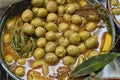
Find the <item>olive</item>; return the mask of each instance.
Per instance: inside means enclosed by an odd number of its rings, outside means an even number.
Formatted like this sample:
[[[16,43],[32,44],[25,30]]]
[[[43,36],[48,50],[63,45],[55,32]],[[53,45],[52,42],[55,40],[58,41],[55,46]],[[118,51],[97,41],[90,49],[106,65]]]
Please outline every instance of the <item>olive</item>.
[[[8,21],[6,25],[7,29],[12,29],[14,26],[16,22],[16,21],[17,20],[13,19],[9,21]]]
[[[87,40],[90,36],[91,38],[91,36],[90,32],[86,31],[81,31],[80,33],[79,31],[80,39],[83,41]]]
[[[62,37],[58,39],[58,44],[61,46],[67,47],[70,43],[68,39],[69,38]]]
[[[9,63],[12,63],[14,59],[12,55],[8,54],[5,56],[5,61]]]
[[[79,44],[80,42],[80,35],[77,33],[75,32],[69,36],[69,39],[70,43],[75,44]]]
[[[45,47],[45,51],[48,52],[54,52],[56,48],[56,44],[53,42],[51,41],[47,43]]]
[[[9,43],[10,41],[10,39],[11,35],[7,33],[8,34],[4,34],[3,37],[3,42],[5,43]]]
[[[85,27],[87,31],[91,32],[95,30],[97,28],[97,24],[94,22],[88,22]]]
[[[66,13],[71,14],[75,13],[76,9],[75,5],[72,3],[68,4],[65,6],[65,9]]]
[[[39,18],[34,18],[33,20],[32,18],[31,24],[35,27],[37,27],[44,26],[44,22]]]
[[[78,56],[80,53],[80,51],[78,47],[74,45],[69,45],[67,48],[67,53],[71,56]]]
[[[94,56],[99,55],[99,52],[97,50],[94,50],[90,51],[87,57],[90,58]]]
[[[97,15],[95,14],[88,14],[88,18],[91,20],[95,20],[97,17]]]
[[[97,38],[93,36],[93,37],[88,38],[85,42],[85,45],[87,49],[91,49],[99,47],[98,46],[98,39]]]
[[[44,38],[39,38],[36,43],[38,47],[42,47],[41,48],[45,47],[45,46],[47,42],[48,41]]]
[[[112,8],[112,13],[115,15],[120,15],[120,9],[116,8]]]
[[[82,17],[82,24],[85,25],[83,24],[87,23],[87,19],[84,17]]]
[[[31,10],[26,9],[22,14],[22,16],[21,17],[24,22],[30,22],[32,20],[33,16],[33,14]]]
[[[40,7],[43,5],[44,1],[45,0],[31,0],[31,3],[33,6]]]
[[[60,32],[66,32],[64,31],[68,30],[69,26],[67,23],[61,23],[57,26],[60,28],[58,28]]]
[[[85,60],[83,55],[79,55],[81,56],[78,56],[78,65],[84,62],[84,60]]]
[[[75,63],[75,59],[73,57],[69,56],[65,56],[62,60],[64,65],[68,65],[69,66],[74,64]]]
[[[33,57],[37,60],[39,60],[43,58],[45,54],[45,51],[41,48],[36,48],[33,54]]]
[[[79,3],[80,7],[84,7],[88,6],[88,2],[85,0],[79,0]]]
[[[78,47],[80,51],[80,53],[82,53],[86,51],[87,50],[85,44],[84,43],[80,43],[78,46]]]
[[[40,17],[46,17],[48,13],[48,11],[44,8],[39,8],[37,11],[37,15]]]
[[[25,33],[30,34],[28,35],[33,35],[35,31],[35,29],[33,25],[28,23],[24,23],[23,28]]]
[[[21,66],[17,67],[15,70],[15,74],[20,77],[21,77],[25,75],[25,68]]]
[[[47,21],[50,22],[56,22],[58,19],[57,15],[54,13],[49,13],[47,17]]]
[[[80,7],[81,6],[77,3],[73,3],[76,9],[79,9]]]
[[[45,27],[47,31],[50,31],[57,32],[57,28],[58,29],[56,24],[52,22],[50,22],[46,24]]]
[[[35,34],[37,37],[41,37],[45,36],[46,32],[46,30],[45,29],[41,27],[37,27],[35,30]]]
[[[82,23],[82,17],[77,14],[73,14],[75,15],[72,15],[71,19],[72,23],[78,25]]]
[[[49,41],[55,41],[57,38],[56,34],[52,31],[50,31],[46,33],[45,38]]]
[[[71,21],[71,15],[70,14],[66,14],[66,12],[63,16],[63,18],[67,21]]]
[[[26,59],[24,58],[19,58],[17,61],[17,62],[19,65],[23,65],[26,64]]]
[[[37,13],[39,8],[37,7],[33,7],[32,10],[36,15]]]
[[[113,6],[117,6],[119,4],[118,0],[111,0],[112,7]]]
[[[66,0],[54,0],[58,3],[56,4],[62,5],[66,3]]]
[[[66,49],[62,46],[58,46],[55,51],[55,54],[59,57],[64,57],[66,54]]]
[[[46,8],[48,11],[53,13],[57,11],[57,3],[55,1],[51,0],[47,2],[46,7]]]
[[[54,64],[58,62],[58,57],[54,54],[56,53],[48,53],[45,55],[45,59],[48,63],[53,65]]]
[[[64,34],[65,37],[67,38],[72,34],[75,32],[72,30],[67,30]]]
[[[77,32],[79,29],[80,28],[76,25],[74,24],[71,24],[70,27],[70,29]]]
[[[58,40],[60,38],[64,35],[62,33],[58,32],[56,33],[55,33],[57,37]]]
[[[65,13],[65,7],[63,6],[59,6],[58,9],[58,14],[62,15],[63,14]]]

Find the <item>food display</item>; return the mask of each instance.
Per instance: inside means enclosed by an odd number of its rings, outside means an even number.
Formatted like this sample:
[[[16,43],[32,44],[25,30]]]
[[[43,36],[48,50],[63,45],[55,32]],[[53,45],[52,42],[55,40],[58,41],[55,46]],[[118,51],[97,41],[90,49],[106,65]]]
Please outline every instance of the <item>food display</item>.
[[[73,71],[76,66],[82,63],[90,58],[94,56],[99,55],[105,54],[105,53],[110,51],[111,48],[112,36],[110,33],[110,28],[105,18],[106,16],[106,12],[105,14],[104,9],[101,5],[95,4],[91,4],[86,1],[88,0],[32,0],[29,2],[31,2],[28,6],[28,8],[18,15],[11,16],[7,21],[4,29],[2,37],[3,41],[3,54],[4,60],[12,72],[21,79],[26,80],[82,80],[82,78],[74,78],[70,77],[70,73]]]

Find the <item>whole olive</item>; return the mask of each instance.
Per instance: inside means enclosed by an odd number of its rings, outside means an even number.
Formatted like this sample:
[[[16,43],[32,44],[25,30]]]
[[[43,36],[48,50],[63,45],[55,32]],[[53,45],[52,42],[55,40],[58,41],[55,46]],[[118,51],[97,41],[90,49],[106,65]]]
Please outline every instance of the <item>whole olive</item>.
[[[12,29],[14,26],[16,22],[16,21],[17,20],[13,19],[9,21],[8,21],[6,25],[7,29]]]
[[[58,14],[62,15],[63,14],[65,13],[65,7],[63,6],[59,6],[58,9]]]
[[[63,16],[63,18],[67,21],[71,21],[71,15],[70,14],[66,14],[66,12]]]
[[[47,21],[50,22],[56,22],[58,19],[57,15],[54,13],[49,13],[47,16]]]
[[[19,58],[17,61],[17,62],[19,65],[23,65],[26,64],[26,59],[24,58]]]
[[[57,28],[58,29],[56,24],[52,22],[50,22],[46,24],[45,27],[47,31],[50,31],[57,32]]]
[[[58,44],[61,46],[67,47],[70,43],[68,39],[69,38],[62,37],[58,39]]]
[[[45,51],[41,48],[36,48],[33,54],[33,57],[37,60],[39,60],[43,58],[45,54]]]
[[[31,10],[26,9],[22,14],[22,16],[21,17],[24,22],[30,22],[32,20],[33,16],[33,14]]]
[[[67,48],[67,53],[71,56],[78,56],[80,53],[80,51],[78,47],[74,45],[69,45]]]
[[[111,0],[112,7],[113,6],[117,6],[119,3],[119,1],[117,0]]]
[[[56,53],[48,53],[45,55],[45,59],[48,63],[53,65],[53,64],[57,63],[59,59],[58,58],[55,54]]]
[[[66,3],[66,0],[54,0],[58,3],[56,4],[62,5]]]
[[[9,43],[10,41],[10,39],[11,35],[7,33],[8,34],[4,34],[3,37],[3,42],[5,43]]]
[[[74,31],[72,30],[68,30],[64,33],[64,37],[68,38],[70,35],[74,33]]]
[[[86,31],[81,31],[80,33],[79,31],[80,39],[83,41],[87,40],[90,36],[91,38],[91,36],[90,32]]]
[[[64,34],[60,32],[56,32],[58,33],[55,33],[57,37],[57,39],[61,38],[63,35]]]
[[[28,23],[24,23],[23,28],[25,33],[30,34],[28,35],[33,35],[35,31],[35,29],[33,25]]]
[[[68,4],[65,6],[65,9],[66,13],[71,14],[75,13],[76,9],[75,5],[72,3]]]
[[[85,44],[84,43],[80,43],[78,46],[78,47],[80,51],[80,53],[82,53],[86,51],[87,50]]]
[[[88,2],[85,0],[79,0],[79,3],[80,7],[84,7],[88,6]]]
[[[58,28],[60,32],[66,32],[64,31],[68,30],[69,26],[67,23],[61,23],[57,26],[60,28]]]
[[[80,42],[80,35],[77,33],[75,32],[69,36],[69,39],[70,43],[75,44],[79,44]]]
[[[76,25],[74,24],[71,24],[70,27],[70,29],[77,32],[79,29],[80,28]]]
[[[32,19],[31,23],[34,27],[38,27],[42,26],[43,27],[44,26],[44,22],[39,18],[36,18]]]
[[[64,57],[66,54],[66,49],[62,46],[58,46],[55,51],[55,54],[59,57]]]
[[[91,32],[95,30],[97,28],[97,24],[94,22],[88,22],[85,27],[87,31]]]
[[[39,38],[36,43],[38,47],[42,47],[41,48],[45,47],[45,46],[47,42],[48,41],[44,38]]]
[[[45,38],[49,41],[55,41],[57,38],[56,34],[52,31],[50,31],[46,33]]]
[[[45,51],[48,52],[54,52],[56,48],[56,44],[53,42],[51,41],[47,43],[45,47]]]
[[[41,37],[45,36],[46,32],[46,30],[45,29],[41,27],[37,27],[35,30],[35,34],[37,37]]]
[[[20,77],[21,77],[25,75],[25,68],[21,66],[17,67],[15,70],[15,74]]]
[[[48,13],[48,11],[44,8],[39,8],[37,11],[37,15],[40,17],[46,17]]]
[[[89,38],[85,41],[85,45],[87,49],[93,49],[98,47],[98,39],[95,37],[91,37]]]
[[[90,51],[87,57],[90,58],[94,56],[99,55],[99,51],[95,50],[91,50],[93,51]]]
[[[71,19],[72,23],[76,24],[77,25],[81,24],[82,22],[82,17],[77,14],[73,14],[75,15],[72,15]]]
[[[69,66],[74,64],[75,63],[75,59],[73,57],[69,56],[65,56],[62,60],[64,65],[68,65]]]
[[[14,59],[14,57],[12,55],[8,54],[5,56],[5,61],[8,63],[12,63]]]
[[[46,8],[48,11],[53,13],[56,12],[58,7],[57,8],[57,3],[53,0],[51,0],[47,2],[46,7]]]
[[[33,6],[40,7],[43,5],[44,1],[45,0],[31,0],[31,3]]]

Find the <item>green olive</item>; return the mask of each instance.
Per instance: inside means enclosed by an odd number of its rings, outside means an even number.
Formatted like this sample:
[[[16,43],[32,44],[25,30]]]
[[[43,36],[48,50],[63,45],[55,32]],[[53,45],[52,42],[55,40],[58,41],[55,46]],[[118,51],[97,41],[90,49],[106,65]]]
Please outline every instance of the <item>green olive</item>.
[[[31,24],[36,27],[44,26],[44,22],[39,18],[34,18],[33,20],[32,18]]]
[[[75,32],[69,36],[69,39],[70,43],[75,44],[79,44],[80,42],[80,35],[77,33]]]
[[[119,4],[118,0],[111,0],[112,7],[113,6],[117,6]]]
[[[45,59],[48,63],[53,65],[54,64],[58,62],[58,57],[54,54],[56,53],[48,53],[45,55]]]
[[[37,14],[39,8],[37,7],[33,7],[32,9],[33,13]]]
[[[67,38],[72,34],[75,32],[72,30],[67,30],[64,34],[65,37]]]
[[[67,48],[67,53],[71,56],[78,56],[80,53],[80,51],[78,47],[74,45],[69,45]]]
[[[90,36],[91,38],[91,36],[90,32],[86,31],[81,31],[80,33],[79,31],[80,39],[83,41],[87,40]]]
[[[4,34],[3,37],[3,42],[5,43],[9,43],[10,41],[10,39],[11,35],[7,33],[8,34]]]
[[[76,10],[76,8],[74,4],[72,3],[68,4],[65,6],[65,9],[66,13],[70,14],[74,14]]]
[[[48,13],[48,11],[44,8],[39,8],[37,11],[37,15],[40,17],[46,17]]]
[[[23,65],[26,64],[26,59],[24,58],[19,58],[17,61],[17,62],[19,65]]]
[[[30,34],[28,35],[33,35],[35,31],[35,30],[34,26],[28,23],[24,23],[23,28],[25,33]]]
[[[75,63],[75,59],[73,57],[69,56],[65,56],[62,60],[64,65],[68,65],[69,66],[74,64]]]
[[[14,59],[14,57],[12,55],[8,54],[5,56],[5,61],[9,63],[12,63]]]
[[[57,28],[58,29],[56,24],[52,22],[50,22],[46,24],[45,27],[47,31],[50,31],[57,32]]]
[[[53,0],[51,0],[47,2],[46,7],[46,8],[48,11],[53,13],[56,12],[58,7],[57,8],[57,3]]]
[[[66,14],[66,12],[63,16],[63,18],[67,21],[71,21],[71,15],[70,14]]]
[[[87,49],[93,49],[98,47],[98,39],[95,37],[91,37],[89,38],[85,41],[85,45]]]
[[[54,52],[56,48],[56,44],[53,42],[51,41],[47,43],[45,47],[45,51],[48,52]]]
[[[60,32],[56,32],[58,33],[55,33],[57,37],[58,40],[60,38],[64,35]]]
[[[47,42],[48,41],[44,38],[39,38],[36,43],[38,47],[42,47],[41,48],[45,47],[45,46]]]
[[[99,55],[99,52],[97,50],[94,50],[90,51],[90,52],[87,57],[90,58],[94,56]]]
[[[82,53],[86,51],[87,50],[85,44],[84,43],[80,43],[78,46],[78,47],[80,51],[80,53]]]
[[[22,14],[22,16],[21,17],[24,22],[30,22],[32,20],[33,16],[33,14],[31,10],[26,9]]]
[[[62,5],[66,3],[66,0],[54,0],[58,3],[56,4]]]
[[[52,31],[50,31],[46,33],[45,38],[49,41],[55,41],[57,38],[56,34]]]
[[[69,26],[67,23],[61,23],[57,26],[60,28],[58,28],[60,32],[66,32],[64,31],[68,30]]]
[[[77,3],[73,3],[76,9],[79,9],[80,7],[81,6]]]
[[[8,21],[6,25],[7,29],[12,29],[14,26],[16,22],[16,21],[17,20],[13,19],[9,21]]]
[[[47,21],[50,22],[56,22],[58,19],[57,15],[54,13],[49,13],[47,17]]]
[[[70,29],[77,32],[79,29],[80,28],[76,25],[74,24],[71,24],[70,27]]]
[[[55,54],[59,57],[64,57],[66,54],[66,49],[62,46],[58,46],[55,51]]]
[[[34,52],[33,57],[37,60],[39,60],[43,58],[45,54],[45,51],[41,48],[36,48]]]
[[[63,14],[65,13],[65,7],[63,6],[59,6],[58,9],[58,14],[62,15]]]
[[[87,23],[87,19],[84,17],[82,17],[82,23],[83,25]]]
[[[41,37],[45,36],[46,32],[46,30],[45,29],[41,27],[37,27],[35,30],[35,34],[37,37]]]
[[[77,14],[73,14],[75,15],[72,15],[71,19],[72,23],[78,25],[82,23],[82,17]]]
[[[88,22],[85,27],[87,31],[91,32],[95,30],[97,28],[97,24],[94,22]]]
[[[79,0],[79,3],[80,7],[84,7],[88,6],[88,2],[85,0]]]
[[[58,44],[61,46],[67,47],[70,43],[68,39],[69,38],[62,37],[58,39]]]
[[[120,15],[120,9],[116,8],[112,8],[112,13],[115,15]]]
[[[25,68],[21,66],[17,67],[15,70],[15,74],[20,77],[21,77],[25,75]]]
[[[83,55],[79,55],[81,56],[78,56],[78,65],[84,62],[84,60],[85,60]]]
[[[43,5],[44,1],[45,0],[31,0],[31,3],[33,6],[40,7]]]

